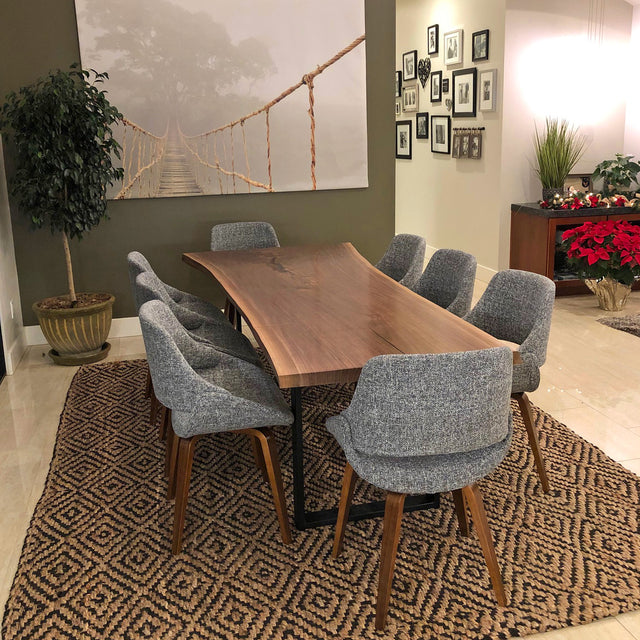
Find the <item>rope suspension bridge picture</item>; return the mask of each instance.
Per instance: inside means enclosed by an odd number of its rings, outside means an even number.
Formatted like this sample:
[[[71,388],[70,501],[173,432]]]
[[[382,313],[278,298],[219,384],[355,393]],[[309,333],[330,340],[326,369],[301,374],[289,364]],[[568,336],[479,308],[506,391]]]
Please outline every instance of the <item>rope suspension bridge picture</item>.
[[[231,3],[211,0],[209,14],[194,10],[199,0],[114,0],[106,6],[98,0],[76,0],[81,51],[85,67],[109,59],[110,97],[125,115],[117,135],[122,147],[123,183],[109,196],[119,199],[253,193],[367,187],[365,56],[365,35],[352,36],[364,30],[364,0],[328,0],[321,10],[315,3],[300,3],[295,0],[264,0],[247,13],[247,0]],[[121,10],[131,23],[124,32],[109,25]],[[335,10],[345,17],[345,25],[336,27]],[[155,25],[143,21],[162,12]],[[285,13],[291,25],[275,18]],[[167,55],[161,65],[158,55]]]

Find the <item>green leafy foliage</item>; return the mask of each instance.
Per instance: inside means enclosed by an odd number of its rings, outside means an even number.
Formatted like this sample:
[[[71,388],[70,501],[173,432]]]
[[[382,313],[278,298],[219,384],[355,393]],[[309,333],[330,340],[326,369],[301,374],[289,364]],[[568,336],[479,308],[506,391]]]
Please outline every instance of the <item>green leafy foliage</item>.
[[[615,191],[621,191],[620,187],[625,187],[628,191],[632,183],[638,184],[637,176],[640,171],[640,164],[632,161],[634,155],[624,155],[616,152],[614,160],[605,160],[597,165],[592,176],[593,180],[601,178],[603,181],[603,190],[606,195]]]
[[[567,121],[547,117],[544,133],[540,133],[536,125],[534,139],[534,147],[536,158],[536,171],[541,181],[543,188],[562,188],[566,178],[584,153],[586,142],[584,136],[580,135],[577,128],[572,128]]]
[[[105,91],[98,88],[109,76],[105,73],[83,70],[74,64],[68,71],[58,70],[7,96],[5,104],[0,108],[0,130],[14,141],[16,150],[16,171],[11,181],[11,188],[22,211],[29,216],[34,227],[39,228],[48,225],[53,233],[64,232],[70,237],[82,237],[83,233],[95,227],[106,215],[106,187],[123,178],[123,169],[112,164],[112,154],[119,159],[120,145],[113,137],[111,127],[122,119],[122,114],[108,102]]]

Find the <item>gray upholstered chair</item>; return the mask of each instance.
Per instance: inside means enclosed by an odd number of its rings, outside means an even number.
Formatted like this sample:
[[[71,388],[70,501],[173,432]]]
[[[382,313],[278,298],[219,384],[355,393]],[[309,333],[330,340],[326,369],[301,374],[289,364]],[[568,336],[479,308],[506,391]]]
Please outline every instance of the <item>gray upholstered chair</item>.
[[[222,352],[209,345],[194,339],[184,328],[165,304],[156,300],[142,304],[139,315],[150,369],[157,398],[171,410],[171,448],[175,455],[171,460],[175,470],[170,476],[175,496],[175,507],[172,550],[175,555],[181,551],[182,540],[195,444],[203,435],[229,431],[239,431],[250,437],[254,444],[254,454],[260,468],[269,479],[279,522],[281,536],[285,545],[291,542],[289,525],[276,444],[271,425],[291,425],[293,416],[280,391],[270,376],[257,366]]]
[[[452,491],[461,532],[465,537],[469,533],[466,506],[470,508],[498,603],[501,607],[506,605],[504,589],[477,481],[487,475],[503,460],[511,441],[510,393],[512,372],[512,352],[507,346],[477,351],[439,354],[378,356],[370,360],[363,368],[351,405],[339,415],[329,418],[326,425],[344,451],[347,461],[344,473],[333,551],[334,558],[340,554],[355,481],[355,474],[375,486],[387,491],[376,612],[376,629],[384,629],[404,504],[406,494],[440,493]]]
[[[259,222],[248,222],[226,223],[213,226],[211,233],[210,247],[212,251],[245,250],[276,247],[280,246],[276,233],[272,225],[267,222],[257,221]],[[239,330],[241,329],[241,316],[228,298],[225,305],[225,314],[233,325]]]
[[[476,270],[476,260],[474,256],[462,251],[450,249],[440,249],[434,253],[420,278],[412,289],[420,295],[460,317],[464,316],[469,310],[471,306]]]
[[[221,310],[212,303],[199,297],[175,288],[162,281],[158,278],[159,281],[174,302],[188,310],[204,316],[211,321],[219,321],[223,319],[224,315]],[[140,273],[150,272],[158,277],[146,258],[140,252],[134,251],[129,253],[127,257],[129,278],[137,309],[139,309],[140,304],[135,296],[135,280]]]
[[[392,240],[384,255],[375,266],[381,271],[401,284],[410,288],[414,286],[423,269],[426,243],[423,237],[411,234],[398,234]]]
[[[522,362],[513,366],[512,396],[517,400],[523,419],[544,493],[549,491],[549,483],[538,441],[537,430],[533,421],[530,403],[526,393],[537,390],[540,382],[540,367],[545,363],[555,294],[555,285],[549,278],[529,272],[509,269],[498,273],[492,278],[480,300],[464,319],[497,338],[517,345]]]

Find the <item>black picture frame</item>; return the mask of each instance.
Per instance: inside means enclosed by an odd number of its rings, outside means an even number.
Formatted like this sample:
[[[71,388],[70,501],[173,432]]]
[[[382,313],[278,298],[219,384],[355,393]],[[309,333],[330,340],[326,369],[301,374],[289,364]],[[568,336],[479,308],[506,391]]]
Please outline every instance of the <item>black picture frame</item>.
[[[396,74],[395,83],[395,95],[396,99],[401,97],[402,83],[402,71],[396,71],[395,74]]]
[[[438,103],[442,102],[442,71],[436,71],[431,73],[430,80],[430,101],[433,103]]]
[[[429,116],[428,112],[420,112],[416,114],[416,139],[429,139]]]
[[[475,62],[489,60],[489,29],[479,31],[472,33],[472,61]]]
[[[477,101],[477,68],[469,68],[460,70],[453,71],[452,94],[452,117],[476,117]]]
[[[442,93],[449,93],[450,87],[450,83],[449,78],[443,78],[442,81]]]
[[[427,27],[427,49],[428,55],[433,55],[438,54],[439,50],[439,24],[435,24]]]
[[[431,151],[435,153],[446,154],[450,154],[451,150],[451,117],[447,115],[433,115],[431,118]]]
[[[412,159],[412,120],[400,120],[396,122],[396,152],[395,157],[398,159]]]
[[[404,53],[402,57],[403,62],[402,67],[402,71],[403,81],[413,80],[417,79],[417,50],[413,50]]]

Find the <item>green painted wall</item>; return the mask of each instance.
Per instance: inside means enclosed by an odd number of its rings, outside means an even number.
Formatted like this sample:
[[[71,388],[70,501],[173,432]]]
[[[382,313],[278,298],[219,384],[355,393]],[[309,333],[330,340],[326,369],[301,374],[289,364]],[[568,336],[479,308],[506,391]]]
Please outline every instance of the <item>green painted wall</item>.
[[[180,257],[182,252],[207,250],[210,227],[215,223],[245,220],[266,220],[272,222],[283,245],[351,241],[364,256],[374,261],[380,257],[394,233],[395,166],[394,151],[394,97],[392,88],[395,54],[395,2],[387,0],[366,0],[369,188],[352,190],[112,201],[108,208],[110,218],[72,247],[77,290],[111,291],[117,299],[114,311],[116,318],[135,315],[126,270],[126,253],[135,249],[145,254],[163,279],[177,286],[221,302],[221,293],[207,276],[183,264]],[[25,0],[25,2],[0,2],[0,97],[29,83],[54,68],[66,68],[79,57],[73,0]],[[30,305],[37,299],[66,292],[66,280],[61,240],[44,230],[30,231],[27,217],[20,214],[12,203],[12,219],[16,257],[25,325],[37,324]],[[9,179],[12,165],[11,149],[5,150]]]

